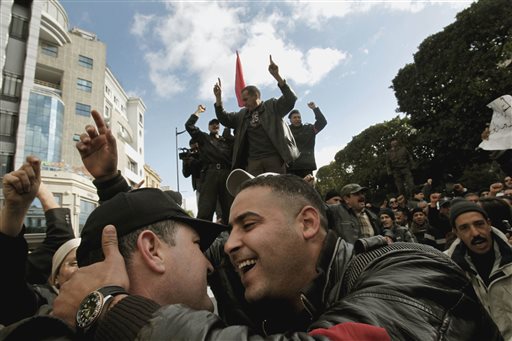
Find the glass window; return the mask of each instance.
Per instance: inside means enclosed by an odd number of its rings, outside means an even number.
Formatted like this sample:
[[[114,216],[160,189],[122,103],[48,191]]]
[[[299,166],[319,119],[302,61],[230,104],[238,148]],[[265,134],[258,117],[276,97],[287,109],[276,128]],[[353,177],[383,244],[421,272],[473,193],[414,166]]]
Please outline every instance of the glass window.
[[[92,90],[92,82],[90,82],[90,81],[78,78],[77,81],[77,89],[88,92],[91,92]]]
[[[46,55],[53,57],[57,57],[58,55],[58,47],[50,44],[43,42],[41,44],[41,52]]]
[[[13,171],[13,167],[14,155],[8,154],[0,154],[0,177],[2,177],[6,174],[12,171]]]
[[[9,30],[10,37],[14,38],[19,40],[26,41],[28,37],[29,27],[29,22],[27,18],[24,18],[13,14]]]
[[[143,117],[142,113],[139,113],[139,123],[143,124]]]
[[[1,91],[3,99],[16,102],[18,101],[21,94],[22,84],[22,76],[6,72],[4,72],[3,77],[2,87]]]
[[[91,106],[89,105],[84,104],[76,102],[76,114],[79,115],[89,117],[90,115],[91,110]]]
[[[45,95],[35,92],[30,93],[27,117],[27,122],[25,140],[25,147],[24,151],[25,155],[37,155],[42,161],[57,162],[61,162],[61,154],[64,114],[64,106],[61,100],[53,96]]]
[[[87,68],[92,69],[93,67],[93,59],[82,55],[79,55],[79,59],[78,61],[79,65],[80,65]]]
[[[2,110],[0,110],[0,136],[15,136],[17,117],[15,113],[9,112]]]
[[[79,232],[81,232],[89,216],[96,207],[96,203],[95,203],[91,201],[80,199],[80,204],[79,225]]]

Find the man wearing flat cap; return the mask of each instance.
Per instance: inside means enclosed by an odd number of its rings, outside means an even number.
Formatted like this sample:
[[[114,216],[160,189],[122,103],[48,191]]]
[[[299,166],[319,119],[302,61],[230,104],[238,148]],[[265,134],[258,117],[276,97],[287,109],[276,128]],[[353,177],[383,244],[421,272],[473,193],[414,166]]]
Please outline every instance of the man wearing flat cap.
[[[232,145],[231,141],[223,136],[219,136],[219,120],[215,119],[210,120],[208,126],[209,133],[203,132],[195,125],[201,114],[207,109],[202,105],[198,105],[197,110],[190,117],[185,124],[186,129],[192,138],[198,141],[199,147],[201,151],[200,158],[203,167],[201,173],[201,190],[198,201],[198,211],[197,218],[209,220],[213,220],[213,215],[216,210],[217,202],[219,202],[221,210],[222,220],[226,224],[233,198],[226,190],[225,183],[231,169]]]
[[[483,305],[487,310],[497,325],[505,340],[512,340],[512,247],[503,233],[491,225],[487,214],[481,206],[464,199],[457,199],[452,202],[450,213],[450,222],[457,239],[445,253],[451,257],[466,273],[472,284],[474,289]]]
[[[366,202],[365,193],[367,188],[363,187],[358,184],[347,184],[341,189],[340,194],[342,198],[341,204],[337,205],[330,205],[330,208],[333,213],[333,219],[334,221],[333,228],[342,239],[349,243],[353,244],[357,239],[375,236],[381,234],[381,232],[377,217],[365,207]]]

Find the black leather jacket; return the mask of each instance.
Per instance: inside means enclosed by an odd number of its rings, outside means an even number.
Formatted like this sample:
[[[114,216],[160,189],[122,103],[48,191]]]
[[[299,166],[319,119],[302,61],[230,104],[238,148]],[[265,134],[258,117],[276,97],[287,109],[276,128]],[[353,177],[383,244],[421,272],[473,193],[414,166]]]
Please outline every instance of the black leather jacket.
[[[279,99],[272,98],[263,102],[266,114],[261,116],[261,124],[276,150],[285,163],[288,164],[297,159],[300,154],[293,136],[288,125],[284,122],[283,117],[292,110],[297,99],[296,95],[286,83],[280,87],[283,94]],[[222,125],[229,128],[235,129],[235,136],[233,148],[232,168],[246,168],[247,155],[244,154],[247,146],[246,139],[246,134],[249,123],[249,118],[250,113],[244,108],[238,112],[227,113],[223,108],[215,105],[216,115]]]
[[[160,308],[153,307],[152,317],[148,318],[147,309],[150,303],[139,297],[123,300],[107,314],[99,329],[111,336],[129,337],[123,321],[123,314],[129,313],[131,323],[140,326],[141,330],[133,329],[139,339],[238,340],[258,339],[281,340],[287,339],[300,340],[324,338],[307,334],[311,330],[318,328],[328,328],[344,322],[358,322],[385,328],[392,340],[503,340],[497,328],[477,299],[471,285],[458,266],[446,256],[433,248],[419,244],[407,243],[397,243],[387,246],[381,236],[372,237],[355,244],[354,248],[361,253],[352,255],[352,247],[330,232],[325,240],[323,250],[317,265],[319,276],[304,290],[301,298],[305,308],[300,314],[286,313],[275,303],[272,309],[250,306],[243,300],[240,281],[230,275],[222,249],[223,240],[218,240],[208,254],[216,266],[216,276],[211,278],[211,284],[221,308],[219,312],[229,327],[215,315],[205,311],[195,311],[181,305],[171,305]],[[139,316],[146,316],[147,321],[133,321]]]
[[[207,255],[215,269],[209,279],[209,283],[217,299],[220,317],[206,311],[196,311],[181,305],[171,305],[160,308],[150,300],[132,295],[119,302],[105,317],[99,328],[98,333],[116,339],[143,339],[232,340],[261,339],[262,334],[273,340],[291,339],[300,340],[319,338],[310,336],[307,332],[317,328],[328,328],[344,322],[357,322],[385,328],[392,340],[503,340],[496,326],[477,298],[472,286],[460,268],[447,256],[431,247],[415,243],[395,243],[388,246],[383,236],[377,236],[357,241],[353,247],[330,231],[327,235],[317,264],[318,276],[304,291],[301,298],[305,309],[299,314],[283,311],[277,302],[269,307],[250,305],[244,299],[244,289],[227,256],[223,250],[228,233],[220,236],[208,250]],[[117,178],[103,184],[104,190],[99,192],[100,198],[105,199],[113,192],[121,191],[123,179]]]

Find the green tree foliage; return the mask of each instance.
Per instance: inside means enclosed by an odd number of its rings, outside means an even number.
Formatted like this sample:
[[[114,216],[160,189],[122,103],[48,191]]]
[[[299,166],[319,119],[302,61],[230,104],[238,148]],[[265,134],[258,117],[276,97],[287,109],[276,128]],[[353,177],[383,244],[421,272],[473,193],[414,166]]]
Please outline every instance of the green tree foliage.
[[[485,106],[501,95],[512,94],[512,4],[509,0],[481,0],[457,15],[457,20],[442,31],[425,39],[414,56],[414,63],[407,65],[399,71],[392,84],[399,106],[398,111],[403,112],[410,118],[410,124],[418,130],[416,144],[427,146],[433,152],[430,167],[433,175],[440,177],[442,173],[451,173],[456,177],[460,177],[469,165],[488,162],[488,154],[474,150],[481,141],[480,134],[491,119],[492,111]]]
[[[333,188],[339,189],[346,184],[351,183],[357,183],[363,186],[366,186],[378,192],[388,193],[393,191],[392,185],[392,178],[387,175],[385,163],[386,159],[386,152],[389,145],[389,141],[391,137],[397,137],[406,146],[415,146],[416,135],[415,130],[411,127],[407,118],[402,119],[398,116],[390,121],[371,126],[352,139],[343,150],[339,151],[335,156],[335,161],[330,164],[319,169],[316,175],[318,180],[317,187],[322,194]],[[431,151],[425,148],[417,147],[409,148],[415,159],[420,160],[425,158]]]
[[[358,183],[374,190],[374,198],[382,197],[382,193],[391,193],[395,191],[392,178],[386,175],[385,160],[389,138],[397,136],[412,153],[417,163],[413,173],[417,185],[432,177],[439,186],[449,178],[458,181],[466,181],[469,188],[476,189],[483,188],[503,175],[489,157],[487,152],[475,149],[481,141],[480,134],[491,119],[492,111],[485,106],[498,97],[507,94],[512,94],[512,0],[481,0],[458,14],[455,22],[440,32],[425,39],[414,56],[414,63],[403,66],[391,83],[399,105],[397,111],[407,114],[403,120],[397,117],[393,120],[372,126],[353,138],[347,146],[336,154],[335,161],[317,171],[317,186],[322,195],[332,188],[340,189],[346,183]]]

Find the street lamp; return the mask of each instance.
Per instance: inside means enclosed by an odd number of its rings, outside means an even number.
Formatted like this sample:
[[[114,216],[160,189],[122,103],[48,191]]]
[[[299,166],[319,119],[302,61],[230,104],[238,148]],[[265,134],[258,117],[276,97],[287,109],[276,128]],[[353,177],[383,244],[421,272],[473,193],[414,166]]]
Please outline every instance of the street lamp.
[[[178,135],[180,135],[186,132],[186,130],[185,130],[178,132],[177,127],[175,127],[175,133],[176,159],[176,171],[177,187],[177,191],[180,192],[179,177],[179,167],[178,162],[179,164],[179,157],[178,159],[179,154],[178,141]]]

